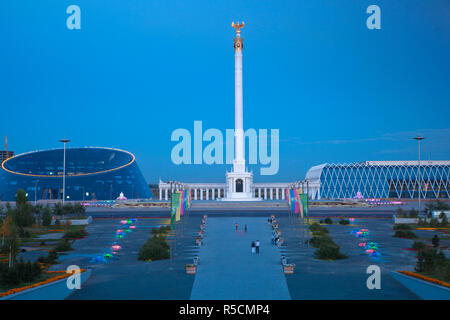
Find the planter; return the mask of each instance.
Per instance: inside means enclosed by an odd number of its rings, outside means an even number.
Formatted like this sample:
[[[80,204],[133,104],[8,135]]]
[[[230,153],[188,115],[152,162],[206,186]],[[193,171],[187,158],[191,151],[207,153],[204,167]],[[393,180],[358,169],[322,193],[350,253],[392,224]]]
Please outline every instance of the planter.
[[[391,272],[391,275],[404,286],[421,298],[425,300],[450,300],[450,288],[437,284],[400,272]]]
[[[186,264],[185,266],[186,274],[196,274],[196,265],[192,264]]]
[[[287,265],[283,265],[283,270],[284,274],[293,274],[294,272],[294,264],[285,264]]]

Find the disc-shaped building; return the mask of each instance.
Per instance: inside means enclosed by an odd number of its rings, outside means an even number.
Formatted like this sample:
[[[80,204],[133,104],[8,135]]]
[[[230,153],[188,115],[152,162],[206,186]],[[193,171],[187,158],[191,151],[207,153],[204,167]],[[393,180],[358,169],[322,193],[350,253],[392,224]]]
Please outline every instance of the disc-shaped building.
[[[122,193],[129,199],[145,198],[144,199],[152,198],[152,194],[136,162],[135,156],[131,153],[123,150],[99,147],[87,147],[83,148],[66,148],[66,157],[65,190],[66,200],[114,200]],[[62,199],[63,193],[64,149],[47,150],[30,152],[18,155],[3,161],[0,171],[0,201],[14,201],[18,189],[24,189],[30,200],[43,200]]]

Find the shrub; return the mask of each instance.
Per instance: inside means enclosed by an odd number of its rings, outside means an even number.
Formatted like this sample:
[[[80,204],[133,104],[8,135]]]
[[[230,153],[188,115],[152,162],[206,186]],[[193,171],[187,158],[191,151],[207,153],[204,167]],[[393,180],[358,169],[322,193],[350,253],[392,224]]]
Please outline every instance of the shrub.
[[[417,238],[416,234],[410,230],[396,230],[394,236],[394,237],[405,238],[412,239]]]
[[[319,248],[319,249],[315,251],[315,254],[316,258],[326,260],[334,260],[343,259],[347,258],[347,256],[341,253],[339,249],[339,246],[335,245],[324,245]]]
[[[339,224],[343,225],[347,225],[351,222],[350,221],[344,218],[341,218],[339,222]]]
[[[448,220],[446,214],[442,212],[441,215],[441,221],[440,226],[442,227],[446,227],[448,224]]]
[[[156,235],[164,235],[168,233],[171,229],[171,227],[169,226],[161,226],[158,228],[152,228],[151,233],[151,234]]]
[[[318,236],[320,235],[327,234],[329,233],[328,229],[315,222],[314,223],[310,225],[310,229],[313,234]]]
[[[63,238],[68,240],[79,239],[77,238],[82,238],[88,235],[88,233],[83,229],[76,229],[74,230],[68,230],[64,233]]]
[[[310,240],[309,238],[309,243],[312,247],[317,248],[327,245],[335,245],[332,239],[327,235],[323,235],[321,236],[313,236]]]
[[[327,224],[333,224],[333,222],[331,218],[328,217],[323,221]]]
[[[138,255],[138,260],[151,261],[166,259],[170,258],[170,246],[167,244],[165,236],[159,235],[154,235],[153,237],[147,240],[147,241],[141,248]]]
[[[410,225],[406,224],[395,224],[393,228],[395,230],[412,230],[412,227]]]
[[[439,221],[435,218],[431,218],[429,223],[430,227],[438,227],[439,225]]]
[[[48,206],[46,207],[45,208],[42,217],[42,225],[45,226],[50,226],[52,218],[51,210]]]
[[[54,249],[57,252],[63,252],[71,250],[73,250],[73,249],[70,242],[66,239],[62,239],[56,246]]]
[[[412,246],[413,249],[418,250],[422,250],[426,248],[426,245],[421,241],[414,241],[413,245]]]
[[[41,268],[37,262],[33,263],[29,261],[24,263],[21,259],[18,263],[17,261],[10,269],[7,263],[0,263],[0,285],[9,286],[15,286],[21,283],[28,283],[40,278],[41,274]]]
[[[432,243],[433,247],[438,247],[440,243],[440,240],[437,234],[435,234],[432,239]]]
[[[409,217],[412,218],[417,218],[419,214],[418,210],[414,209],[411,209],[409,213]]]

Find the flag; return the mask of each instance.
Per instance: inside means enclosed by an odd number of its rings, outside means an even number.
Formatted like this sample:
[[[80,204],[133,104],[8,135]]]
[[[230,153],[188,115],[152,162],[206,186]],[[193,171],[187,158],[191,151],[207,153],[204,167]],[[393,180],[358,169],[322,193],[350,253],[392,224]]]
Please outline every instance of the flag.
[[[300,188],[296,190],[296,194],[297,200],[299,204],[299,212],[295,212],[298,213],[300,213],[302,219],[304,216],[304,210],[300,196],[302,193],[302,189]]]
[[[171,228],[174,229],[174,224],[176,219],[178,209],[179,205],[180,195],[177,191],[176,193],[172,193],[171,200]]]
[[[306,218],[308,218],[308,222],[309,221],[308,210],[308,195],[306,194],[302,194],[301,193],[300,198],[302,204],[303,210],[305,214]]]
[[[290,189],[289,191],[290,205],[292,211],[294,212],[295,210],[295,200],[294,189]]]
[[[300,213],[300,203],[298,194],[296,189],[294,189],[294,213]]]

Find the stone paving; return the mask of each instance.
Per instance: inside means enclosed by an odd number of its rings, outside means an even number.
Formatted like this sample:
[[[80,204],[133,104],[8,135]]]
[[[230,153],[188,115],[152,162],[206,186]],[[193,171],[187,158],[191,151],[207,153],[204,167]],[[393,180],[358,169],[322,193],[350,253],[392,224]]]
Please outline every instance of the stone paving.
[[[85,268],[92,268],[92,275],[80,291],[76,291],[68,298],[73,299],[155,299],[163,300],[178,299],[419,299],[389,275],[389,271],[414,269],[416,261],[416,252],[404,249],[410,248],[413,240],[394,238],[393,223],[391,218],[356,218],[349,227],[337,224],[338,218],[333,218],[334,224],[327,226],[333,239],[350,258],[336,261],[324,261],[313,258],[315,249],[304,244],[308,234],[306,226],[292,221],[287,212],[275,212],[286,243],[281,249],[271,245],[271,229],[267,222],[270,211],[263,210],[259,212],[215,212],[208,215],[204,244],[201,248],[195,245],[195,238],[201,222],[202,214],[189,215],[177,228],[177,237],[173,231],[168,238],[173,250],[173,259],[151,262],[138,261],[137,256],[140,248],[150,236],[150,228],[170,224],[169,219],[160,216],[137,219],[135,230],[120,241],[122,248],[116,258],[106,263],[93,263],[93,258],[108,251],[115,239],[115,232],[120,226],[120,218],[95,219],[87,228],[90,236],[73,242],[74,250],[60,257],[61,264],[52,266],[51,270],[60,270],[72,264]],[[355,228],[369,228],[369,237],[363,240],[378,242],[381,254],[380,258],[369,258],[358,244],[363,241],[350,233]],[[375,264],[381,268],[381,290],[369,290],[366,285],[367,278],[366,267]],[[280,259],[281,254],[286,254],[289,263],[296,263],[295,274],[283,275]],[[196,253],[201,258],[196,275],[186,275],[184,265],[191,262]],[[251,255],[251,240],[261,240],[261,255]],[[414,231],[419,236],[429,239],[435,233],[428,231]],[[24,256],[35,258],[43,252],[25,252]],[[236,232],[233,225],[237,222],[240,230]],[[248,227],[247,234],[242,229],[246,223]],[[123,217],[128,215],[123,211]]]
[[[191,295],[191,299],[196,300],[200,299],[205,300],[211,299],[220,300],[226,299],[235,300],[255,299],[260,300],[280,300],[291,299],[282,269],[280,252],[271,243],[271,230],[266,218],[249,218],[243,217],[229,218],[231,217],[221,218],[210,217],[207,221],[204,244],[201,248],[199,255],[200,260]],[[260,254],[251,254],[251,241],[260,240]],[[239,225],[239,230],[235,231],[235,223]],[[244,225],[248,226],[248,231],[244,232]]]
[[[341,252],[347,255],[348,259],[332,261],[325,261],[314,258],[315,248],[309,247],[305,244],[308,235],[303,224],[294,228],[292,222],[287,216],[277,218],[286,240],[286,246],[280,250],[287,256],[288,261],[296,264],[295,274],[286,275],[288,286],[293,299],[388,299],[419,299],[416,295],[409,291],[390,276],[389,272],[397,270],[413,270],[416,260],[416,252],[404,249],[411,247],[412,240],[393,238],[392,219],[355,219],[352,225],[346,226],[337,224],[339,219],[333,219],[335,223],[327,226],[333,239],[340,247]],[[381,290],[369,290],[365,282],[369,276],[366,272],[368,265],[378,265],[381,270]],[[363,248],[358,243],[374,241],[379,245],[381,256],[373,259],[365,254]],[[369,229],[369,236],[363,239],[357,238],[352,234],[350,230],[364,228]]]

